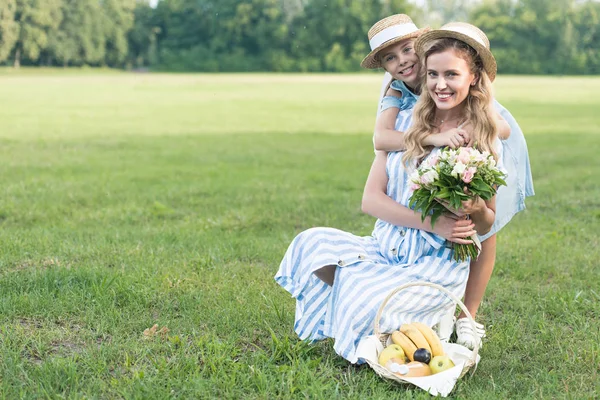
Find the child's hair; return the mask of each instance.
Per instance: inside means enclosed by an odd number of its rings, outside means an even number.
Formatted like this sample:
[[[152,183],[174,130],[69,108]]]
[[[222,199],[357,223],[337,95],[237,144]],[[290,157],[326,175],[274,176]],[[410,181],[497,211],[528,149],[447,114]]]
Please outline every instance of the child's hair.
[[[494,141],[497,136],[497,128],[495,114],[492,106],[493,96],[492,84],[483,67],[483,62],[475,50],[467,44],[459,40],[451,38],[441,38],[433,41],[421,58],[421,74],[426,74],[426,66],[427,60],[430,55],[442,52],[451,49],[460,57],[466,61],[471,72],[478,76],[475,85],[470,86],[468,95],[465,100],[465,120],[470,122],[473,128],[474,140],[479,150],[490,152],[497,159],[497,155],[494,149]],[[406,151],[402,159],[406,162],[412,159],[421,159],[429,152],[422,145],[423,139],[436,129],[435,123],[436,105],[434,101],[426,87],[425,78],[422,78],[423,86],[420,97],[413,112],[414,122],[412,126],[405,134]]]

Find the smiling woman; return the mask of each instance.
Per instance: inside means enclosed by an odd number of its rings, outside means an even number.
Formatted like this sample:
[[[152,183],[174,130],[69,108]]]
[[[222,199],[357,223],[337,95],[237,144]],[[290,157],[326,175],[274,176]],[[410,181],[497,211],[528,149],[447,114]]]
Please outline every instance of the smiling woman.
[[[416,281],[436,282],[460,298],[464,293],[469,273],[469,259],[454,259],[450,243],[471,244],[470,237],[478,232],[487,233],[493,226],[495,214],[495,196],[486,201],[474,196],[463,202],[461,211],[471,216],[467,219],[448,213],[441,215],[433,225],[430,214],[421,219],[421,212],[409,207],[414,186],[406,176],[426,157],[435,158],[441,148],[422,148],[421,138],[434,133],[443,133],[454,128],[447,121],[440,125],[434,123],[446,114],[457,114],[480,130],[475,134],[481,149],[492,154],[496,161],[500,161],[495,115],[492,111],[491,83],[482,61],[475,51],[463,55],[454,40],[435,40],[422,57],[429,69],[442,76],[442,86],[451,96],[443,99],[448,105],[441,109],[433,98],[438,90],[436,85],[422,95],[415,110],[416,125],[411,129],[412,109],[399,112],[397,125],[403,130],[410,129],[406,134],[407,152],[377,152],[364,189],[362,208],[364,212],[378,218],[371,236],[361,237],[333,228],[312,228],[298,234],[288,248],[275,277],[276,281],[296,298],[296,318],[294,328],[301,339],[320,340],[333,337],[336,352],[354,364],[363,361],[357,351],[359,343],[372,333],[377,310],[390,292],[401,285]],[[454,309],[454,303],[430,288],[415,288],[402,293],[393,304],[383,310],[381,332],[392,332],[404,323],[420,322],[433,327]],[[449,90],[444,82],[450,70],[462,79]],[[403,54],[402,38],[397,49],[386,53],[390,61]],[[437,65],[431,66],[427,58],[434,54],[442,55]],[[457,99],[452,104],[447,100],[453,96]],[[427,34],[417,40],[418,44]]]
[[[439,110],[440,123],[459,120],[461,116],[464,107],[456,107],[462,103],[469,93],[470,86],[474,86],[477,81],[477,76],[472,71],[465,58],[461,57],[461,53],[453,50],[447,50],[443,52],[433,54],[428,58],[427,67],[427,71],[426,86],[436,105]]]

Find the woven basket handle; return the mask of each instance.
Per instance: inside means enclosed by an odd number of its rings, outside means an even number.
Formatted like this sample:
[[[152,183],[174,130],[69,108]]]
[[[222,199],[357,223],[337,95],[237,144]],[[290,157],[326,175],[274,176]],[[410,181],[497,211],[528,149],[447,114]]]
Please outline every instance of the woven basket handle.
[[[375,318],[374,333],[379,338],[381,334],[380,329],[380,320],[385,307],[391,298],[395,296],[399,292],[410,287],[419,286],[432,287],[442,292],[452,299],[456,303],[457,303],[468,318],[472,326],[474,332],[477,332],[477,328],[474,320],[464,303],[451,292],[442,286],[434,283],[419,281],[404,284],[391,291],[383,301],[379,308]],[[473,348],[471,359],[471,366],[476,364],[476,359],[479,349],[479,343],[476,339],[474,350]]]

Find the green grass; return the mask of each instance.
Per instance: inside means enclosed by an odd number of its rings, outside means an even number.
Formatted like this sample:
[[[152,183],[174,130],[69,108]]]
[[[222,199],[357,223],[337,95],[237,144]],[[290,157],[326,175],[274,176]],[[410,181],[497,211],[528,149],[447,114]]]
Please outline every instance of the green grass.
[[[352,367],[333,352],[330,340],[312,346],[298,340],[293,331],[294,300],[272,280],[285,250],[296,233],[313,226],[332,226],[364,235],[370,234],[374,220],[360,212],[361,191],[373,157],[371,135],[379,87],[378,75],[210,75],[43,73],[0,73],[0,244],[0,398],[429,398],[423,391],[382,381],[367,367]],[[482,361],[474,375],[461,380],[452,394],[458,398],[596,398],[600,396],[600,276],[599,272],[600,173],[600,78],[498,77],[497,96],[516,116],[527,135],[537,195],[499,236],[497,265],[479,316],[488,327],[488,338],[481,352]],[[143,332],[155,324],[170,332],[148,338]]]

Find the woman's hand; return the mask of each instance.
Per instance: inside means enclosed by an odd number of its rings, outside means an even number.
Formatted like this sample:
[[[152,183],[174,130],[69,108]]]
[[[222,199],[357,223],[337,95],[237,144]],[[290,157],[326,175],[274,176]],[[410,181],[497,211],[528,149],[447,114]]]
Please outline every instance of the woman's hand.
[[[475,230],[475,224],[470,220],[461,218],[451,215],[442,215],[436,220],[433,232],[449,241],[460,244],[471,244],[473,240],[466,239],[477,233]]]
[[[427,136],[424,140],[423,144],[427,146],[443,147],[447,146],[454,149],[467,145],[471,141],[470,134],[466,130],[459,128],[454,128],[443,132],[431,134]]]

